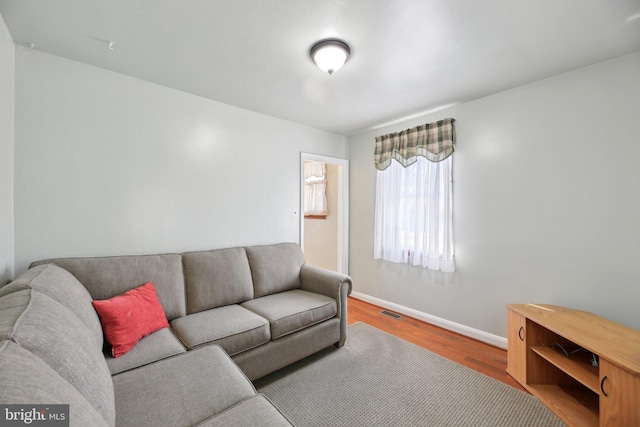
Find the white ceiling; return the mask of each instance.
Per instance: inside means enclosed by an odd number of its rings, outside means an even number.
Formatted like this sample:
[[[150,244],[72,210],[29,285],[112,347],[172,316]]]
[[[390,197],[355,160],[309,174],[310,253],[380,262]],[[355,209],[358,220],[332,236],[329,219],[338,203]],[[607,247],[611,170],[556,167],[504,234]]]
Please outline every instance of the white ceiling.
[[[36,49],[254,111],[346,135],[429,110],[474,99],[577,68],[640,50],[640,0],[184,0],[0,0],[0,12],[16,44],[34,43]],[[353,53],[348,63],[332,76],[320,72],[307,55],[312,43],[327,37],[339,37],[350,44]],[[107,40],[115,43],[110,51]]]

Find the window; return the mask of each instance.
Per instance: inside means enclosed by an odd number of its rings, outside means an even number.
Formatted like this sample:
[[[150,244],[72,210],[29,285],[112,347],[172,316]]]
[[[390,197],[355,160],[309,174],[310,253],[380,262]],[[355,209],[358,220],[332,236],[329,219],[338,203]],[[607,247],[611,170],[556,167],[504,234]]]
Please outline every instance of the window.
[[[391,143],[383,137],[376,138],[376,165],[377,169],[374,240],[374,258],[400,263],[406,263],[446,272],[455,271],[454,258],[452,220],[452,166],[453,140],[453,119],[446,119],[450,121],[450,130],[445,130],[445,139],[450,139],[450,143],[441,144],[439,148],[427,147],[432,133],[442,143],[442,130],[439,122],[411,129],[392,135],[396,140]],[[388,155],[384,155],[381,141],[385,142]],[[417,143],[407,145],[407,139]],[[428,159],[433,157],[438,161],[432,161]]]
[[[304,165],[304,217],[312,219],[325,219],[327,215],[326,182],[326,163],[305,160]]]

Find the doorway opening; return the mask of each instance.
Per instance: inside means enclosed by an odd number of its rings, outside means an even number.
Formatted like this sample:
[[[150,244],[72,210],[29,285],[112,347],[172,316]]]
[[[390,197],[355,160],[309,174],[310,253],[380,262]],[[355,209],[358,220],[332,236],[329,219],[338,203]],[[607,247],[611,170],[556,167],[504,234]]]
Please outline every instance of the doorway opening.
[[[348,274],[348,236],[349,232],[348,219],[348,198],[349,180],[348,161],[349,160],[307,153],[301,153],[300,175],[301,179],[300,234],[300,244],[305,254],[305,258],[309,264]],[[326,215],[305,215],[305,186],[309,192],[310,185],[305,185],[305,162],[318,162],[324,164],[326,192]]]

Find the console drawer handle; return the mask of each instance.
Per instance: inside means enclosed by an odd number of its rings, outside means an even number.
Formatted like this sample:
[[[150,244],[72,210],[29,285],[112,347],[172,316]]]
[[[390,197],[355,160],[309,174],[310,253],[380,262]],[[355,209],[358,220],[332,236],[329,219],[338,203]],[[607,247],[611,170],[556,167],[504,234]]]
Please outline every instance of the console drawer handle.
[[[604,383],[607,378],[606,374],[602,379],[600,385],[600,387],[602,392],[605,397],[608,397],[608,395],[605,391],[603,387]]]
[[[524,341],[524,338],[522,334],[524,332],[524,328],[525,327],[521,326],[518,332],[518,335],[521,341]]]

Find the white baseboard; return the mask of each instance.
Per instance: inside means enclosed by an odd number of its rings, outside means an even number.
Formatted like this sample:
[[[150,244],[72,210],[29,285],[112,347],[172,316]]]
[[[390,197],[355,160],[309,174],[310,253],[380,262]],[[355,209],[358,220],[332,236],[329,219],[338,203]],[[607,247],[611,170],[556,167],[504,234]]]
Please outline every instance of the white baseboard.
[[[507,349],[507,340],[506,338],[495,335],[457,323],[435,316],[423,312],[365,294],[353,290],[350,296],[352,297],[393,311],[443,328],[460,334],[486,343],[499,348]]]

